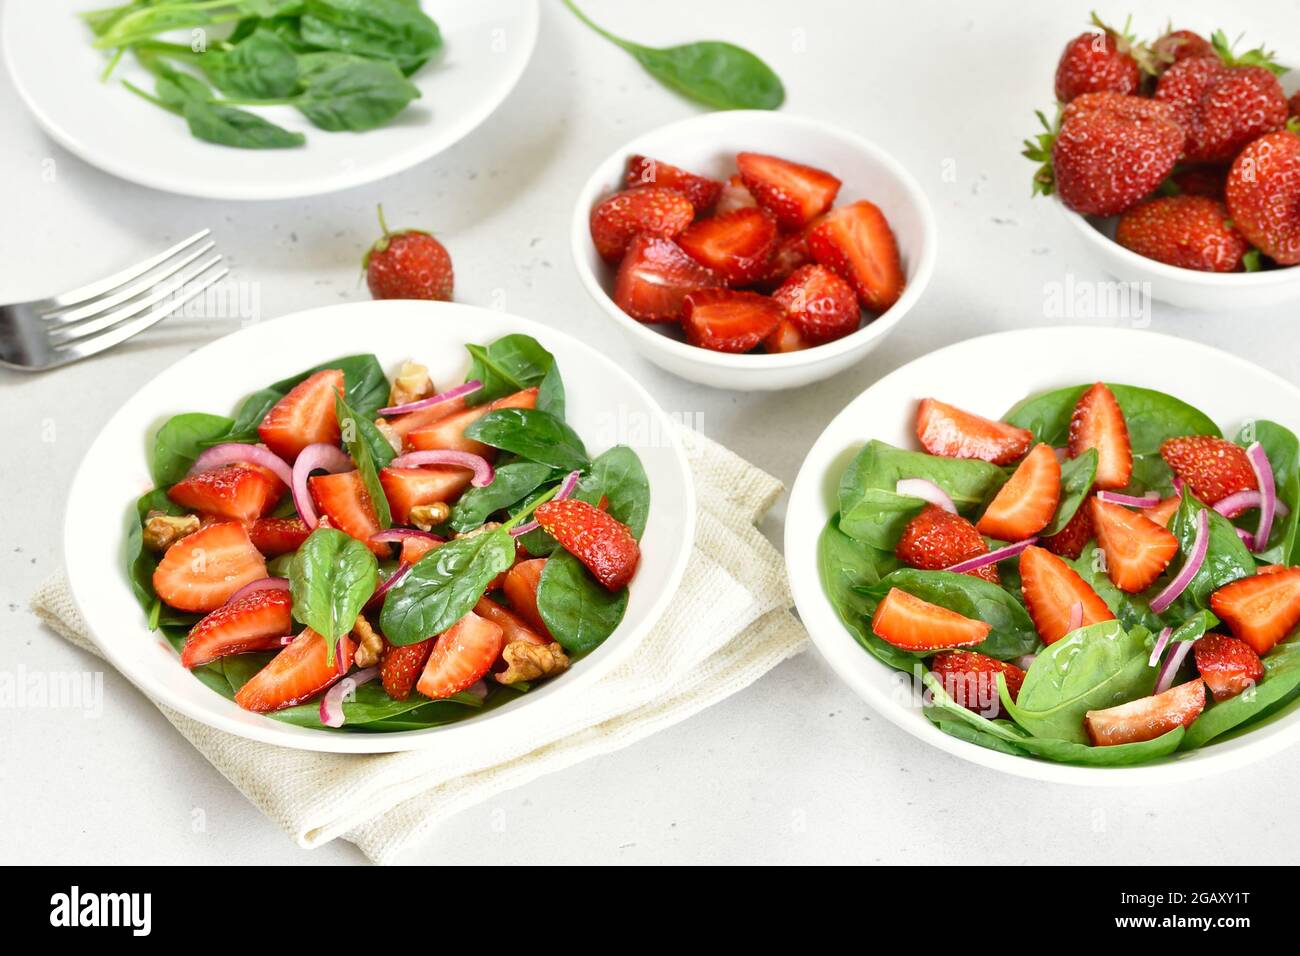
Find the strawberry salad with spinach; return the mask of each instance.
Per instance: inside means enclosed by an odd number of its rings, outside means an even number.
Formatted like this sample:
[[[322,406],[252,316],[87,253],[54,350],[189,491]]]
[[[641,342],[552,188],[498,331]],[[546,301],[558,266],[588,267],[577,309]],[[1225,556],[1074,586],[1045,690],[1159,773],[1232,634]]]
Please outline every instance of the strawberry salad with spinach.
[[[818,551],[822,583],[843,623],[867,652],[918,681],[926,715],[941,731],[1007,754],[1100,767],[1138,764],[1205,745],[1230,732],[1240,732],[1285,710],[1300,696],[1300,549],[1296,542],[1300,497],[1300,440],[1284,426],[1265,420],[1250,421],[1230,440],[1208,416],[1173,396],[1136,386],[1097,384],[1064,388],[1028,398],[996,422],[929,397],[920,402],[915,429],[921,452],[869,441],[841,477],[838,510],[822,534]]]
[[[127,557],[129,578],[151,626],[161,631],[196,678],[240,706],[300,726],[362,732],[413,730],[454,721],[517,697],[603,643],[623,618],[651,500],[647,477],[634,450],[618,445],[593,458],[565,418],[565,390],[554,357],[528,335],[508,335],[487,346],[468,345],[472,367],[465,383],[437,393],[425,366],[406,362],[391,384],[374,355],[343,356],[248,395],[233,417],[197,412],[176,415],[164,423],[155,439],[150,470],[156,487],[138,500],[132,514]]]

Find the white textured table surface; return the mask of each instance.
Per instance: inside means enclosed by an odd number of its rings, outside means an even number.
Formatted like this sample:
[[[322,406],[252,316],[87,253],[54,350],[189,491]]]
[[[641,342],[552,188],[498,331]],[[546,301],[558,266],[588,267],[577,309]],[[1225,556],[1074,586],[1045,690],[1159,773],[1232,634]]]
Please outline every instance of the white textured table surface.
[[[443,155],[385,182],[314,200],[255,204],[216,203],[161,194],[113,179],[53,146],[25,113],[6,77],[0,77],[0,209],[0,302],[46,294],[104,274],[202,226],[209,226],[264,320],[299,309],[366,297],[357,262],[376,231],[374,205],[383,201],[389,223],[433,228],[454,255],[458,299],[531,316],[585,338],[627,365],[671,412],[692,415],[706,432],[790,484],[808,446],[839,409],[880,375],[927,350],[984,332],[1063,321],[1049,306],[1049,290],[1105,278],[1078,252],[1054,209],[1029,199],[1030,165],[1018,156],[1020,139],[1034,128],[1032,109],[1048,105],[1056,55],[1087,19],[1090,2],[881,3],[663,0],[652,7],[590,0],[588,13],[614,31],[650,43],[719,36],[747,45],[771,62],[788,85],[787,110],[840,123],[880,143],[911,168],[932,200],[940,228],[940,267],[918,308],[867,362],[830,382],[787,393],[746,395],[689,386],[637,358],[588,298],[575,277],[566,244],[573,196],[597,160],[634,135],[695,110],[654,84],[626,55],[586,31],[553,0],[544,0],[539,48],[518,89],[483,127]],[[465,813],[406,858],[412,862],[684,862],[1165,863],[1294,861],[1300,823],[1294,814],[1256,814],[1246,843],[1237,828],[1205,825],[1249,790],[1253,806],[1289,806],[1300,784],[1300,751],[1232,776],[1167,789],[1081,790],[1002,777],[924,746],[868,710],[810,650],[722,705],[641,744],[533,783]],[[350,863],[363,857],[345,842],[302,852],[210,767],[127,682],[109,671],[99,719],[68,711],[14,708],[0,715],[0,860],[35,862]],[[57,373],[31,378],[0,374],[0,438],[7,452],[0,503],[3,671],[83,671],[97,664],[38,626],[26,603],[37,584],[59,567],[63,495],[85,447],[121,401],[164,365],[230,329],[230,321],[172,319],[126,348]],[[1294,380],[1300,378],[1294,307],[1216,316],[1154,305],[1149,327],[1224,347]],[[1279,0],[1229,7],[1183,0],[1178,24],[1207,32],[1217,26],[1280,46],[1300,29],[1295,6]],[[1146,33],[1160,29],[1173,5],[1140,2],[1136,25]],[[1127,319],[1077,315],[1075,321],[1131,325]],[[783,508],[764,529],[778,540]],[[1128,3],[1103,13],[1122,19]]]

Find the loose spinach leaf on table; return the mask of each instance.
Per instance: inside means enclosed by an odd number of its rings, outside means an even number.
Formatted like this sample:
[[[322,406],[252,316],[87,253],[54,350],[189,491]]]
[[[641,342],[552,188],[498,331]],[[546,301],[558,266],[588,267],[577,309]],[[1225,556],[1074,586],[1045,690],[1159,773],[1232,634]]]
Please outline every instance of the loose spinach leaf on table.
[[[329,660],[333,660],[334,646],[338,638],[352,630],[358,615],[377,587],[378,569],[376,557],[362,542],[336,529],[317,527],[296,552],[290,566],[289,576],[293,617],[325,638],[329,649]]]
[[[548,465],[525,461],[516,461],[497,467],[492,483],[480,488],[468,487],[453,506],[449,524],[454,531],[465,532],[480,526],[495,512],[517,504],[553,477],[556,471]]]
[[[413,565],[405,577],[386,593],[380,619],[381,628],[390,642],[397,645],[413,644],[444,631],[472,609],[495,577],[512,566],[515,555],[515,541],[502,526],[493,530],[453,540],[429,552]]]
[[[392,446],[370,419],[361,417],[351,408],[343,397],[336,394],[335,399],[336,416],[344,445],[357,469],[381,529],[391,528],[392,522],[391,511],[383,488],[379,480],[379,469],[386,467],[396,455]]]
[[[465,429],[465,436],[530,460],[566,471],[587,469],[591,464],[580,436],[562,420],[540,409],[518,408],[504,408],[489,412]]]
[[[380,60],[390,60],[408,74],[424,63],[442,44],[441,34],[435,22],[419,9],[419,5],[401,0],[306,0],[300,26],[303,41],[315,47]]]
[[[547,560],[538,585],[537,598],[538,611],[554,639],[572,654],[585,654],[601,644],[619,624],[625,612],[629,597],[627,587],[611,592],[598,582],[576,557],[561,549]]]
[[[1181,746],[1185,750],[1194,749],[1204,745],[1213,739],[1263,714],[1300,688],[1300,641],[1294,639],[1275,646],[1271,652],[1263,657],[1264,675],[1259,682],[1236,696],[1223,701],[1211,701],[1189,728]]]
[[[870,621],[878,600],[863,593],[862,589],[878,584],[885,576],[898,567],[899,563],[892,552],[873,548],[843,533],[838,526],[838,516],[832,516],[819,538],[818,555],[820,579],[830,601],[844,625],[859,644],[875,657],[893,668],[910,672],[918,664],[915,656],[884,641],[871,631]]]
[[[151,474],[155,485],[165,488],[182,480],[206,447],[224,440],[234,424],[232,419],[225,416],[194,412],[173,416],[159,430],[155,438],[151,463]]]
[[[472,344],[466,346],[471,356],[471,368],[466,380],[480,380],[483,388],[465,397],[469,405],[479,405],[531,387],[539,387],[537,407],[561,419],[565,417],[565,394],[557,363],[551,353],[532,337],[524,334],[511,334],[498,339],[487,346]]]
[[[1300,555],[1297,551],[1297,530],[1300,519],[1300,442],[1290,430],[1272,421],[1258,420],[1247,424],[1235,438],[1237,444],[1247,447],[1258,440],[1269,460],[1278,497],[1290,510],[1285,518],[1275,517],[1267,548],[1254,555],[1260,564],[1300,564]],[[1251,510],[1240,525],[1253,533],[1258,525],[1258,510]]]
[[[1040,537],[1051,536],[1061,531],[1075,515],[1079,507],[1085,502],[1095,480],[1098,461],[1098,452],[1094,449],[1090,448],[1078,457],[1066,460],[1061,467],[1061,490],[1057,509],[1051,522],[1039,533]]]

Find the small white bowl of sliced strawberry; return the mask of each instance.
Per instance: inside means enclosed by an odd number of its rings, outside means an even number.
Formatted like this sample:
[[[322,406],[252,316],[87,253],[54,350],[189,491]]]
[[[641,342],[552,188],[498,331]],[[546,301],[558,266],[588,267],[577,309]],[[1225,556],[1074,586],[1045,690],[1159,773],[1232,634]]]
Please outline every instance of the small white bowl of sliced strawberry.
[[[571,232],[574,259],[584,286],[648,359],[684,378],[712,386],[747,390],[790,388],[820,380],[855,363],[881,341],[919,298],[932,273],[936,246],[929,204],[911,175],[879,148],[853,134],[821,122],[762,111],[735,111],[702,115],[652,131],[618,149],[599,165],[577,198]]]

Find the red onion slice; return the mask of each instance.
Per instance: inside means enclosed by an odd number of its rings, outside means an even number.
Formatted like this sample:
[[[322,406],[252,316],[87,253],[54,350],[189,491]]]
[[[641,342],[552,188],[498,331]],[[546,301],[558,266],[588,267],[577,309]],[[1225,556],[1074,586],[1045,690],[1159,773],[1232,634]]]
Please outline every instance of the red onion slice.
[[[1276,512],[1277,501],[1274,474],[1270,463],[1264,450],[1259,442],[1254,442],[1248,447],[1246,452],[1256,476],[1261,498],[1259,520],[1255,536],[1253,551],[1263,551],[1267,546]]]
[[[286,462],[262,445],[243,443],[223,443],[207,449],[195,461],[187,475],[192,475],[210,470],[229,463],[241,462],[258,465],[271,471],[287,486],[291,486],[293,481],[292,470]]]
[[[391,467],[405,468],[429,465],[442,465],[459,467],[473,470],[474,476],[471,481],[472,486],[481,488],[491,484],[494,479],[494,471],[491,465],[485,458],[471,453],[449,450],[428,450],[411,452],[394,458],[391,463]]]
[[[1067,624],[1067,634],[1082,627],[1083,617],[1083,605],[1081,601],[1077,601],[1072,604],[1069,618]]]
[[[282,636],[279,640],[279,646],[283,647],[289,645],[296,639],[298,635],[293,633],[290,633]]]
[[[1171,481],[1174,492],[1180,499],[1183,495],[1185,484],[1181,478],[1175,475]]]
[[[1031,537],[1020,542],[1008,545],[990,552],[967,559],[951,566],[945,570],[952,573],[963,573],[1005,560],[1018,555],[1030,546],[1036,543],[1038,537]]]
[[[1097,498],[1105,502],[1127,507],[1142,508],[1147,508],[1159,503],[1160,495],[1154,491],[1150,491],[1141,496],[1126,495],[1110,491],[1101,491],[1096,494]]]
[[[354,470],[354,464],[348,455],[336,446],[323,443],[307,445],[299,454],[293,467],[291,486],[295,505],[300,517],[313,530],[320,522],[308,488],[307,481],[312,471],[319,470],[335,473]]]
[[[561,484],[557,492],[550,500],[555,501],[563,500],[571,496],[576,489],[580,476],[580,472],[575,470],[569,473]],[[515,538],[541,527],[535,519],[510,529],[509,534]]]
[[[1234,519],[1249,509],[1261,508],[1262,496],[1258,490],[1244,490],[1225,497],[1216,503],[1213,507],[1215,511],[1230,519]],[[1289,512],[1289,508],[1278,498],[1275,503],[1275,515],[1279,518],[1285,518]]]
[[[389,416],[399,415],[417,411],[450,401],[481,389],[484,383],[477,379],[468,381],[445,392],[427,398],[396,406],[385,407],[378,410],[378,414]]]
[[[227,599],[227,605],[256,592],[271,589],[279,589],[288,590],[290,586],[288,579],[280,577],[266,577],[249,583],[240,588]]]
[[[359,687],[375,679],[379,674],[379,668],[375,666],[360,670],[334,684],[322,698],[319,707],[319,715],[322,723],[330,727],[342,727],[345,721],[343,705],[345,698]]]
[[[1156,667],[1159,662],[1162,655],[1170,640],[1172,633],[1172,627],[1165,627],[1160,631],[1148,661],[1150,667]]]
[[[1179,668],[1194,643],[1190,641],[1179,641],[1166,657],[1157,678],[1154,694],[1159,694],[1169,689]]]
[[[899,480],[896,484],[896,493],[922,499],[952,514],[957,514],[956,507],[947,493],[935,483],[925,479],[911,478]]]
[[[370,536],[369,540],[379,543],[401,543],[406,539],[414,538],[431,540],[437,543],[445,543],[445,539],[430,532],[417,529],[393,528],[378,532]]]
[[[1162,614],[1187,587],[1200,569],[1207,555],[1209,534],[1208,530],[1209,520],[1208,511],[1202,510],[1197,513],[1197,525],[1191,551],[1183,566],[1170,583],[1150,601],[1150,610],[1157,614]]]
[[[378,586],[366,604],[366,609],[370,609],[379,604],[387,592],[404,578],[413,565],[406,563],[401,563],[387,579]]]
[[[489,689],[485,681],[479,680],[468,688],[467,692],[482,700],[486,698]]]
[[[1243,528],[1238,527],[1234,528],[1240,540],[1249,548],[1253,547],[1255,540],[1254,533],[1250,532]]]

